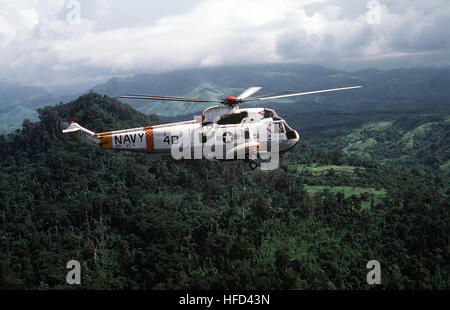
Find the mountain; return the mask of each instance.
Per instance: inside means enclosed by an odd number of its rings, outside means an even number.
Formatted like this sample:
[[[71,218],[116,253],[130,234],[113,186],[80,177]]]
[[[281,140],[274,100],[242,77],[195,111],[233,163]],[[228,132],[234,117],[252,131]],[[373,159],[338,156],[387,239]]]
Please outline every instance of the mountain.
[[[316,65],[286,64],[267,64],[261,65],[233,66],[182,70],[153,74],[143,74],[125,78],[114,78],[103,84],[93,87],[93,91],[113,97],[133,93],[144,93],[197,98],[216,99],[239,94],[251,85],[264,87],[257,95],[274,93],[287,90],[304,91],[355,85],[364,85],[363,89],[278,100],[271,102],[246,103],[246,106],[261,106],[275,108],[281,117],[288,117],[294,113],[326,112],[341,113],[366,112],[374,113],[394,111],[418,111],[435,112],[450,111],[450,69],[433,69],[429,68],[403,69],[384,71],[373,69],[351,72],[331,69]],[[53,95],[41,88],[23,86],[0,81],[0,132],[10,132],[20,127],[25,118],[37,120],[36,108],[76,99],[76,95]],[[193,115],[200,113],[212,104],[192,103],[158,102],[122,100],[142,112],[148,114],[156,114],[162,117],[169,117],[173,120],[184,119],[192,119]]]
[[[0,81],[0,133],[10,132],[20,127],[24,119],[37,120],[38,116],[36,109],[47,105],[53,105],[57,103],[57,99],[51,94],[43,88],[26,86],[18,84],[2,81]]]
[[[285,64],[267,64],[265,65],[233,66],[214,68],[194,69],[154,74],[144,74],[126,78],[114,78],[104,84],[96,86],[93,90],[98,93],[115,96],[137,93],[211,99],[217,99],[232,95],[237,95],[250,86],[262,86],[263,88],[258,95],[290,90],[305,91],[356,85],[364,85],[363,89],[286,99],[269,102],[248,103],[247,106],[271,106],[282,113],[324,111],[337,111],[341,112],[358,111],[388,111],[392,109],[405,111],[416,110],[443,109],[450,110],[450,69],[400,69],[385,71],[370,69],[353,72],[334,70],[315,65]],[[200,112],[212,104],[159,102],[124,100],[138,110],[147,113],[153,113],[163,116],[189,115]]]

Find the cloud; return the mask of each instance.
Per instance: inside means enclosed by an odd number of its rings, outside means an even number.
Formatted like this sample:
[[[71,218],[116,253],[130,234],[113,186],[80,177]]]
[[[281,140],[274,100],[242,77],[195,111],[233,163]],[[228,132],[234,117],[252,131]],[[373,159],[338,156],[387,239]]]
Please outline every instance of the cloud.
[[[344,59],[351,59],[358,61],[368,58],[381,58],[391,55],[411,55],[428,52],[433,53],[450,49],[450,40],[448,36],[450,28],[450,6],[437,8],[433,11],[426,13],[412,6],[403,11],[397,13],[391,12],[388,5],[380,3],[379,8],[380,17],[379,24],[368,23],[367,10],[350,19],[344,17],[338,18],[342,11],[334,9],[327,9],[328,3],[322,8],[316,5],[314,13],[308,14],[306,10],[301,12],[299,16],[300,22],[295,26],[281,33],[278,37],[277,51],[285,59],[332,62]]]
[[[86,0],[80,1],[81,15],[80,24],[67,23],[67,16],[71,9],[64,0],[20,0],[12,1],[0,0],[0,44],[1,48],[0,69],[0,78],[49,88],[66,84],[94,84],[110,77],[148,72],[158,72],[183,68],[202,67],[233,64],[244,64],[293,61],[348,67],[357,64],[365,64],[375,59],[378,64],[388,58],[390,66],[397,61],[398,65],[406,64],[401,60],[412,59],[423,61],[422,65],[449,65],[449,44],[450,6],[447,0],[411,1],[374,1],[380,13],[380,22],[375,24],[368,22],[369,2],[357,0],[342,1],[332,0],[286,0],[281,2],[273,0],[256,0],[152,1]]]

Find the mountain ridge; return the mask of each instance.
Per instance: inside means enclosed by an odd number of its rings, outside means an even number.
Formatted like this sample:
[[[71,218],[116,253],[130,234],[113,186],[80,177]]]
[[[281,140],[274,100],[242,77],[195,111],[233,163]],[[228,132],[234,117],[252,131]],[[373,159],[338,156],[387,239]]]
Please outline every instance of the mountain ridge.
[[[113,97],[133,93],[146,93],[169,96],[179,96],[206,99],[217,99],[232,95],[236,96],[249,86],[262,86],[263,88],[258,95],[288,90],[303,91],[358,85],[363,85],[363,89],[284,99],[271,102],[261,102],[245,104],[249,107],[258,106],[275,108],[281,115],[314,112],[333,112],[340,113],[352,111],[388,111],[398,109],[409,111],[420,109],[433,109],[439,111],[447,109],[450,105],[450,68],[414,68],[385,71],[371,68],[357,71],[346,71],[327,68],[319,65],[289,64],[273,64],[187,69],[161,73],[140,74],[124,78],[116,77],[91,88],[95,92]],[[0,106],[0,132],[7,133],[19,128],[25,118],[37,120],[36,108],[76,99],[80,94],[55,97],[43,89],[31,88],[26,91],[19,91],[20,94],[3,96],[3,100]],[[176,117],[182,115],[197,115],[212,104],[161,102],[122,100],[137,110],[147,114],[156,114],[162,117]],[[21,98],[31,90],[38,92],[38,96],[17,101],[12,97]],[[9,93],[13,94],[13,90],[18,88],[11,86]]]

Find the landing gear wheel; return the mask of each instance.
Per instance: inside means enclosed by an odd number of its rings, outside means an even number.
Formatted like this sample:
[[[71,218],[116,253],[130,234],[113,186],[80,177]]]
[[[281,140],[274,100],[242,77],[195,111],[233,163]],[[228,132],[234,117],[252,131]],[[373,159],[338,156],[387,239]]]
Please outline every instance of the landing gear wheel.
[[[253,161],[252,160],[249,164],[249,167],[253,170],[257,168],[258,166],[257,162]]]

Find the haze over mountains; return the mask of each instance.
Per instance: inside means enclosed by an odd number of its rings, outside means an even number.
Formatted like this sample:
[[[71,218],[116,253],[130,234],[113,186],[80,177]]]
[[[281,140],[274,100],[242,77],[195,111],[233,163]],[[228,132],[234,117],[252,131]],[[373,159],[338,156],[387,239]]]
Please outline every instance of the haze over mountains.
[[[238,94],[250,86],[263,86],[258,95],[288,90],[305,91],[356,85],[363,85],[364,89],[336,93],[293,98],[274,102],[257,102],[252,105],[269,105],[289,111],[315,111],[327,109],[343,111],[350,109],[387,110],[392,105],[409,109],[414,105],[434,104],[439,105],[446,104],[450,95],[450,69],[399,69],[388,71],[383,71],[372,69],[354,72],[339,71],[315,65],[281,64],[265,65],[236,66],[219,68],[184,70],[160,74],[137,75],[133,77],[113,79],[102,85],[97,86],[93,90],[98,93],[116,96],[131,93],[147,93],[159,95],[184,96],[195,98],[215,99]],[[210,104],[186,103],[168,103],[158,104],[140,101],[124,100],[142,112],[153,113],[164,116],[171,116],[199,112]],[[302,104],[284,106],[282,102],[298,102]]]
[[[252,104],[259,106],[270,106],[276,109],[281,116],[295,113],[322,111],[350,112],[361,111],[388,111],[392,109],[406,111],[435,109],[448,111],[450,104],[450,68],[429,68],[399,69],[387,71],[372,69],[350,72],[331,69],[316,65],[286,64],[266,64],[262,65],[234,66],[184,70],[155,74],[143,74],[125,78],[114,78],[105,83],[91,88],[95,92],[113,97],[133,93],[191,97],[193,98],[216,99],[238,94],[250,86],[262,86],[263,88],[257,95],[273,93],[288,90],[304,91],[356,85],[364,85],[363,89],[319,95],[300,97],[272,102],[257,102]],[[36,120],[37,116],[35,109],[76,98],[79,94],[67,94],[67,96],[56,96],[42,88],[22,86],[0,81],[0,132],[5,133],[20,127],[24,118]],[[173,117],[198,113],[212,104],[157,102],[123,100],[138,110],[145,113],[154,113],[160,116]]]
[[[57,103],[57,99],[53,95],[43,88],[26,86],[16,84],[3,81],[0,81],[0,132],[9,132],[20,127],[24,119],[27,118],[33,120],[37,119],[36,109],[48,105],[53,105]]]

